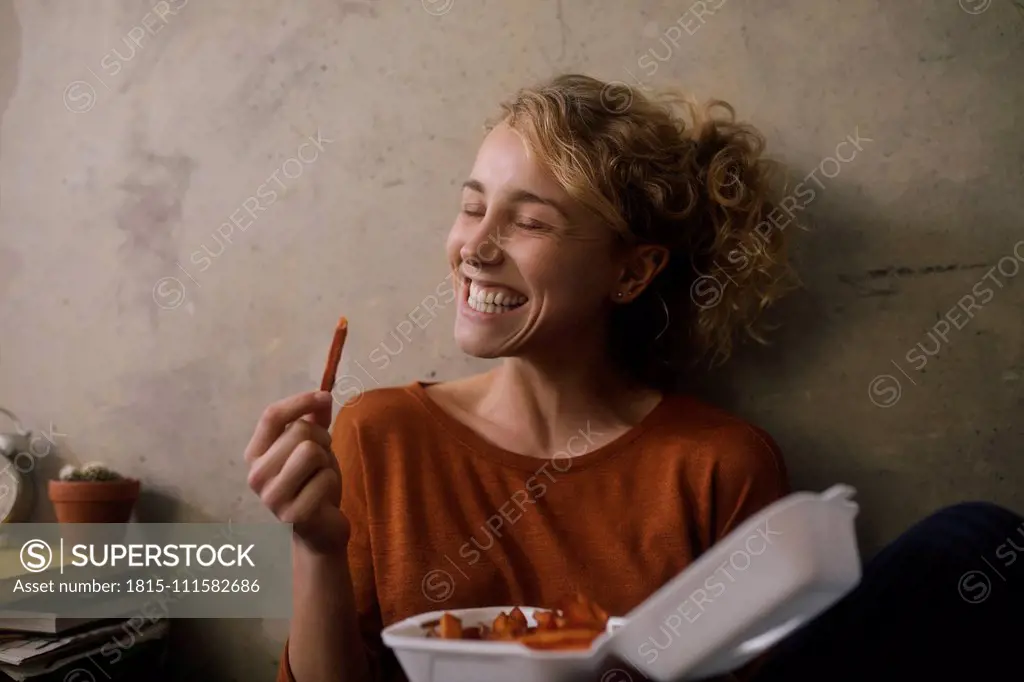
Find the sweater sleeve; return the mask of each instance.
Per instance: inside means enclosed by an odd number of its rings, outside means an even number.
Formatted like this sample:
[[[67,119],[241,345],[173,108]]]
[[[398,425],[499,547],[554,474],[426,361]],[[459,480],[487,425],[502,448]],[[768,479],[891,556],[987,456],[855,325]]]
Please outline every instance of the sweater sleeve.
[[[380,635],[382,623],[377,599],[367,511],[367,488],[363,464],[364,451],[360,439],[359,396],[339,410],[332,429],[332,451],[338,461],[342,479],[342,497],[340,507],[350,525],[350,535],[347,551],[347,556],[355,600],[355,606],[365,654],[368,660],[372,679],[379,679],[383,646]],[[291,670],[286,641],[275,682],[297,682]]]
[[[778,445],[770,435],[758,427],[748,424],[743,424],[730,430],[730,434],[718,444],[723,450],[719,459],[714,481],[712,519],[712,544],[722,539],[746,519],[789,493],[790,489],[787,470]]]

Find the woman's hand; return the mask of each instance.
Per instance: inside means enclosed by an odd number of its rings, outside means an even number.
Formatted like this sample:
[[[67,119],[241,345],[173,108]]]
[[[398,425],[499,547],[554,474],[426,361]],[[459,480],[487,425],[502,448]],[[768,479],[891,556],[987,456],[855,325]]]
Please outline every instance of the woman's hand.
[[[297,539],[317,554],[343,554],[348,538],[349,526],[340,509],[341,477],[338,463],[331,449],[330,422],[333,397],[327,392],[308,392],[295,395],[271,404],[264,412],[245,451],[246,462],[249,467],[248,484],[279,520],[292,524]]]

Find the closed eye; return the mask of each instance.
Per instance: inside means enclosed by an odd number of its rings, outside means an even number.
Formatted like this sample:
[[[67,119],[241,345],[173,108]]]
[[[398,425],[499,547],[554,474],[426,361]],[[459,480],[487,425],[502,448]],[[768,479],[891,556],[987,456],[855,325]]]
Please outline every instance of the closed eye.
[[[515,222],[516,226],[525,230],[536,231],[550,230],[551,228],[547,225],[534,220],[524,219],[520,219]]]

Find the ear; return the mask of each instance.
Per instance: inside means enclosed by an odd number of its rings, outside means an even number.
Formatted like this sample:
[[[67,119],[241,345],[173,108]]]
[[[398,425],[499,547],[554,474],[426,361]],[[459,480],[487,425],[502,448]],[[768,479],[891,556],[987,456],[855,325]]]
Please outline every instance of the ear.
[[[667,265],[669,260],[669,250],[662,246],[645,244],[633,247],[625,257],[620,275],[612,295],[613,301],[619,303],[626,303],[635,300]]]

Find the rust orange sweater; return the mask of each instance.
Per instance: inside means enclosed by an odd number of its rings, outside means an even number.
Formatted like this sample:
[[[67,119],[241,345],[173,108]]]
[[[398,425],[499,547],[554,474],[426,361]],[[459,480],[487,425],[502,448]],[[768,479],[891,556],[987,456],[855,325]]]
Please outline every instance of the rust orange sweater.
[[[612,442],[597,448],[584,428],[552,459],[533,458],[500,449],[439,408],[420,383],[365,392],[340,410],[332,430],[334,454],[339,458],[343,479],[342,508],[353,528],[348,553],[361,628],[379,681],[404,680],[399,664],[379,640],[382,627],[425,611],[496,605],[548,606],[578,591],[592,597],[612,615],[625,615],[748,516],[789,492],[785,467],[775,443],[765,432],[734,416],[686,396],[667,396],[640,424]],[[277,680],[293,682],[285,649]]]

